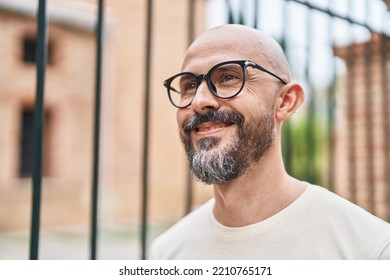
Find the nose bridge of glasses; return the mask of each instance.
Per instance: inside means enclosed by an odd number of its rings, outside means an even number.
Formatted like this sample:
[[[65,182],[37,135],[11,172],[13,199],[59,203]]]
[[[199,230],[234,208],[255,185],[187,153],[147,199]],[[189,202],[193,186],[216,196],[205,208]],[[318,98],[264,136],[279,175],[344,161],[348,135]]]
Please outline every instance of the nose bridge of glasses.
[[[203,80],[206,82],[207,87],[211,92],[214,96],[215,95],[216,89],[214,85],[210,79],[210,73],[205,73],[207,74],[201,74],[196,76],[197,78],[197,84],[198,82],[197,88],[199,88]]]
[[[197,80],[198,86],[198,88],[204,79],[207,83],[207,74],[198,74],[200,75],[195,75]]]

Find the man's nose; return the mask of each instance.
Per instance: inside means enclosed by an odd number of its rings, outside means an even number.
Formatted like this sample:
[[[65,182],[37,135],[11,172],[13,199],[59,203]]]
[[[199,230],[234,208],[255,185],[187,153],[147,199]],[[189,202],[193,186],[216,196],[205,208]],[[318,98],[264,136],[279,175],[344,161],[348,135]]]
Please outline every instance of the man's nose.
[[[205,80],[203,80],[198,87],[195,95],[191,105],[192,105],[193,110],[200,114],[205,114],[211,109],[217,110],[220,107],[219,100],[210,90]]]

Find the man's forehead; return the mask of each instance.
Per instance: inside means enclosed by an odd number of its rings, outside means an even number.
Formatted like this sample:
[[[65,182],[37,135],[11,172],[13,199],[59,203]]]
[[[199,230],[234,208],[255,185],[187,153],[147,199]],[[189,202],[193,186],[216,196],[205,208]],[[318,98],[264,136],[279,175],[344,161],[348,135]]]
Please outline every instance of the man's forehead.
[[[217,64],[225,61],[232,60],[256,60],[252,51],[248,51],[248,47],[244,45],[238,44],[231,41],[215,41],[207,41],[199,42],[195,45],[192,45],[188,50],[185,56],[182,66],[182,70],[184,71],[201,68],[204,69],[208,69]]]
[[[191,45],[187,51],[182,66],[183,71],[201,72],[202,73],[216,64],[228,60],[248,59],[271,69],[277,72],[288,76],[288,65],[282,50],[276,40],[269,35],[263,32],[247,26],[235,25],[223,25],[209,30],[200,35]],[[196,67],[202,67],[198,71]]]
[[[206,72],[215,65],[219,63],[231,60],[245,60],[249,58],[245,55],[241,55],[234,53],[225,52],[221,51],[210,51],[200,52],[187,55],[182,65],[182,71],[187,71],[200,73],[204,73]]]

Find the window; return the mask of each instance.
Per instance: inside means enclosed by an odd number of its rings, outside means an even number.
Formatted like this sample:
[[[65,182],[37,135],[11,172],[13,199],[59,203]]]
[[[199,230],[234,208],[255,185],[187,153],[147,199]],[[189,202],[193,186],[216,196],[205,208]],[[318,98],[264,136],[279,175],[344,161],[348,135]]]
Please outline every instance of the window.
[[[34,113],[33,108],[23,108],[21,115],[21,131],[20,133],[19,174],[20,177],[29,177],[32,175],[33,161],[33,133],[34,117]],[[42,176],[48,176],[49,172],[48,157],[50,149],[46,149],[44,148]],[[50,115],[46,110],[45,115],[45,127],[49,128],[49,125],[51,121]],[[48,143],[49,130],[45,128],[44,135],[44,139],[45,143]]]
[[[23,44],[22,59],[24,63],[29,64],[35,64],[37,59],[36,56],[37,46],[37,42],[36,37],[30,36],[25,36],[23,40]],[[49,40],[48,46],[47,63],[52,65],[53,61],[53,57],[52,52],[53,46],[52,48],[52,44]]]

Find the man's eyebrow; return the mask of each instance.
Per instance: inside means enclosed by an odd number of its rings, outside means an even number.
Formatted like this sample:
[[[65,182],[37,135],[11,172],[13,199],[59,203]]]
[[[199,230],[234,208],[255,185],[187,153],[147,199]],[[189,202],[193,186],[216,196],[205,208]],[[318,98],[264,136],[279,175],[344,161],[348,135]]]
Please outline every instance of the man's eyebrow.
[[[184,74],[186,75],[182,75],[180,78],[180,82],[184,80],[190,80],[196,78],[194,76],[189,74]]]

